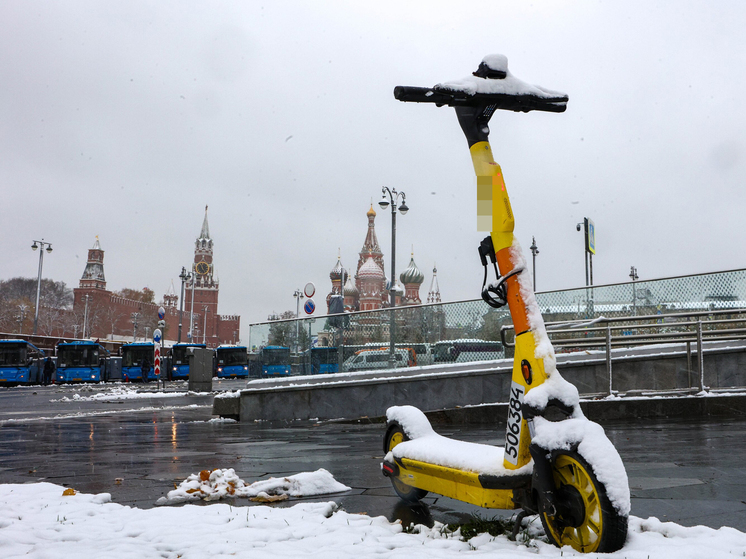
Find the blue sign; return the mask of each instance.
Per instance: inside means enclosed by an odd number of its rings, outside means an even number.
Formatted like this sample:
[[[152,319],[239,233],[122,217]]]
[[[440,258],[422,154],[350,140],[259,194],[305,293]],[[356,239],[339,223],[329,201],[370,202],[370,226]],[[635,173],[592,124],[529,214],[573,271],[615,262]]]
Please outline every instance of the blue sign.
[[[165,310],[161,305],[158,310],[158,316],[159,320],[163,320],[165,316]]]
[[[315,304],[312,299],[309,299],[305,302],[304,307],[304,311],[308,314],[312,314],[315,310]]]
[[[156,329],[153,334],[153,339],[155,343],[160,343],[162,338],[162,334],[160,329]]]
[[[595,233],[595,225],[591,219],[586,218],[587,245],[586,249],[588,253],[596,254]]]

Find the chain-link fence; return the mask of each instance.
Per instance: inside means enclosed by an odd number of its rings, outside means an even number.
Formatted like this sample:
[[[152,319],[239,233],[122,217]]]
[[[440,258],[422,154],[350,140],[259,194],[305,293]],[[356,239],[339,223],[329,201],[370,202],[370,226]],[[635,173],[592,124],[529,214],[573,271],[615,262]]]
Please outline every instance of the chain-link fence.
[[[252,376],[327,373],[480,361],[504,358],[506,349],[501,342],[501,327],[513,324],[507,308],[493,309],[481,300],[402,307],[319,317],[272,321],[250,325],[249,346],[253,355]],[[538,293],[537,300],[546,322],[634,316],[666,315],[696,311],[746,308],[746,270],[730,271]],[[279,361],[286,367],[267,365]]]

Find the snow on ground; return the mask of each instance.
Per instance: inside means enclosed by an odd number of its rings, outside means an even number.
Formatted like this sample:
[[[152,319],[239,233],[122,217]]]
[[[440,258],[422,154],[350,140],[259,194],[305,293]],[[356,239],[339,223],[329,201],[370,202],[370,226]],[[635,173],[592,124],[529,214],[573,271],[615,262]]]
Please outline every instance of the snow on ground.
[[[85,396],[78,393],[73,394],[72,397],[64,396],[59,399],[49,401],[55,402],[108,401],[114,401],[134,399],[181,397],[191,394],[203,395],[209,393],[179,392],[140,391],[122,386],[117,386],[108,390]]]
[[[234,469],[226,469],[204,470],[197,474],[192,474],[175,489],[169,492],[166,497],[161,497],[156,504],[162,505],[198,499],[212,501],[227,497],[247,497],[261,502],[283,500],[289,497],[313,496],[347,491],[351,488],[340,483],[326,470],[322,468],[314,472],[304,472],[287,477],[262,480],[248,485],[236,475]]]
[[[4,559],[23,557],[31,559],[97,557],[120,559],[177,559],[237,557],[265,558],[300,557],[375,559],[402,558],[406,559],[484,557],[494,559],[581,556],[569,548],[559,550],[538,538],[537,519],[529,532],[535,536],[524,543],[511,542],[504,536],[492,537],[484,533],[464,543],[457,534],[449,534],[440,523],[431,528],[421,527],[413,533],[404,533],[400,523],[390,523],[384,518],[343,512],[332,502],[299,504],[285,508],[266,506],[237,507],[219,503],[204,506],[160,507],[144,510],[112,503],[110,494],[63,496],[64,487],[48,483],[0,485],[0,554]],[[618,552],[603,556],[615,559],[712,559],[742,557],[746,554],[746,534],[731,528],[712,529],[700,526],[689,528],[651,518],[646,520],[631,517],[627,545]],[[588,558],[597,559],[598,554],[588,554]]]

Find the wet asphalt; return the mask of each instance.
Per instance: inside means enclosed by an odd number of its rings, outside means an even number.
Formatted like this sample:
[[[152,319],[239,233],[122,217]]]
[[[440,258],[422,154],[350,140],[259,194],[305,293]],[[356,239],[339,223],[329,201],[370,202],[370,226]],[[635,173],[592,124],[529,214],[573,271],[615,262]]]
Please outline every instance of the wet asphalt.
[[[91,399],[118,389],[116,385],[89,386],[0,388],[0,483],[28,483],[47,481],[90,493],[109,492],[114,502],[148,509],[186,477],[203,469],[232,468],[248,483],[271,476],[277,477],[324,468],[352,489],[344,493],[304,499],[292,499],[272,506],[290,506],[301,501],[333,500],[349,512],[424,523],[462,521],[475,511],[483,516],[508,515],[512,512],[484,510],[443,497],[427,496],[422,507],[404,506],[380,472],[384,425],[367,423],[297,422],[283,424],[210,422],[212,394],[187,394],[185,382],[169,384],[166,397],[156,394],[154,385],[136,386],[149,394],[147,398],[102,400]],[[687,421],[631,420],[604,424],[605,431],[625,461],[632,495],[632,514],[643,518],[653,516],[685,525],[730,526],[746,532],[746,419],[692,418]],[[492,427],[460,425],[435,427],[440,434],[474,442],[503,444],[504,425]],[[243,381],[216,381],[215,390],[243,387]],[[254,506],[250,500],[232,499],[233,506]]]

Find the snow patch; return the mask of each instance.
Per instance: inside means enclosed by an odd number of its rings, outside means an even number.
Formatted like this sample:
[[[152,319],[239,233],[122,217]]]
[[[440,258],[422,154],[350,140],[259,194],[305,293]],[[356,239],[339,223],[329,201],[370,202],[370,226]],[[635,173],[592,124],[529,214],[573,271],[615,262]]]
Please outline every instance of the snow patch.
[[[530,95],[546,99],[566,97],[566,93],[550,90],[540,86],[528,84],[512,75],[508,69],[508,62],[507,57],[501,54],[492,54],[485,57],[482,61],[491,69],[506,72],[506,77],[502,79],[488,79],[470,75],[463,78],[447,81],[436,85],[435,89],[442,89],[463,92],[473,96],[478,93],[487,94]]]
[[[107,494],[62,496],[64,487],[48,483],[0,485],[0,528],[3,558],[43,559],[53,556],[63,559],[83,557],[115,557],[119,559],[214,557],[314,557],[372,559],[418,558],[445,559],[474,556],[502,559],[557,558],[580,554],[559,549],[539,539],[513,543],[504,536],[493,537],[484,534],[465,542],[436,522],[432,529],[419,525],[410,533],[404,533],[400,522],[390,523],[386,518],[343,512],[334,502],[300,503],[290,507],[251,506],[239,507],[216,502],[208,506],[161,507],[144,510],[109,502]],[[645,519],[630,517],[628,540],[621,551],[603,556],[612,559],[663,559],[741,557],[746,549],[746,534],[731,528],[685,527],[653,518]],[[540,526],[539,518],[527,519],[534,530],[528,530],[535,538]]]
[[[386,414],[387,422],[398,422],[402,427],[406,435],[411,439],[415,439],[434,434],[431,424],[423,412],[416,407],[407,405],[408,406],[395,406],[388,408]]]
[[[305,472],[282,478],[272,478],[255,482],[248,485],[231,469],[216,469],[211,472],[206,470],[196,474],[192,474],[175,489],[169,492],[166,497],[161,497],[155,504],[160,505],[172,504],[190,500],[202,499],[210,502],[227,497],[237,497],[260,498],[271,501],[270,496],[280,496],[291,497],[312,496],[346,491],[351,488],[341,484],[326,470],[322,468],[314,472]]]

